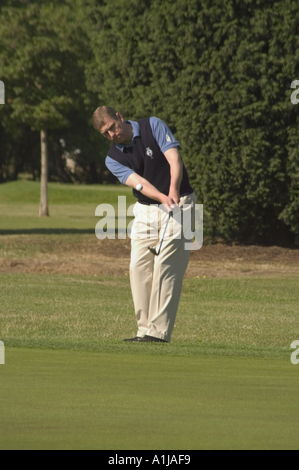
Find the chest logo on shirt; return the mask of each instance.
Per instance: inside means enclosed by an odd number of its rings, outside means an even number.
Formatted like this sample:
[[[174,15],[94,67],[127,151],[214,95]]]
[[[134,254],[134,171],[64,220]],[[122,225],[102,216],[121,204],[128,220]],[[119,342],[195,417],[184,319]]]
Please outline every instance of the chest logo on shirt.
[[[154,158],[153,156],[153,152],[151,148],[150,150],[149,146],[147,149],[146,147],[146,155],[152,159]]]

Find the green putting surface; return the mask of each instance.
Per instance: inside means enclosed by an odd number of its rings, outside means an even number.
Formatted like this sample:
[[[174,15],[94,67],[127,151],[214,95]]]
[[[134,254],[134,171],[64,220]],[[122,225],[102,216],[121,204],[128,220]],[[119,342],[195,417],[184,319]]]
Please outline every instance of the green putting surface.
[[[75,351],[14,348],[6,348],[6,364],[0,367],[1,386],[0,393],[1,433],[0,449],[108,449],[112,450],[219,449],[298,449],[298,439],[295,431],[299,416],[298,392],[299,380],[298,369],[288,361],[276,359],[224,357],[172,357]]]

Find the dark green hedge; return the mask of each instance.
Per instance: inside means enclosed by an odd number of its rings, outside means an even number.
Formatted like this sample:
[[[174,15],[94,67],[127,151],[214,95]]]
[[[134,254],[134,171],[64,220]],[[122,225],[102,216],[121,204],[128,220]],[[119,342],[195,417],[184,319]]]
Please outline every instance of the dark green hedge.
[[[157,115],[166,121],[176,133],[181,145],[182,154],[191,176],[198,198],[205,206],[205,234],[230,240],[269,242],[290,242],[299,230],[299,163],[298,108],[291,103],[291,82],[299,76],[299,13],[297,1],[219,0],[133,1],[109,0],[99,9],[98,30],[91,35],[95,57],[88,83],[92,90],[98,92],[100,102],[115,106],[128,118],[138,118],[147,115]]]

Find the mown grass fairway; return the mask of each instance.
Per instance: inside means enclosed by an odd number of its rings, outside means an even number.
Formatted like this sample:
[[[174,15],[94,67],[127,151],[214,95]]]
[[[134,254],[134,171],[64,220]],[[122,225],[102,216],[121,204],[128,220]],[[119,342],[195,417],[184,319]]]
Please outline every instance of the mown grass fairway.
[[[136,328],[133,304],[128,277],[116,277],[45,274],[0,274],[1,292],[0,321],[0,330],[7,346],[18,346],[83,349],[93,351],[112,351],[115,347],[120,351],[146,351],[153,346],[162,354],[188,355],[207,354],[218,349],[217,355],[235,351],[234,355],[243,355],[267,357],[288,357],[290,352],[289,345],[299,336],[298,317],[299,292],[297,288],[297,279],[288,276],[278,284],[276,279],[253,279],[249,280],[230,279],[185,279],[181,302],[171,344],[158,348],[154,345],[130,345],[121,343],[122,338],[136,335]]]
[[[88,352],[8,348],[6,367],[1,367],[1,449],[147,449],[151,450],[182,449],[277,449],[298,448],[298,440],[294,432],[299,416],[297,394],[299,382],[297,370],[282,360],[212,357],[163,357],[152,355],[117,353],[92,353]]]
[[[226,275],[215,277],[189,274],[185,281],[177,320],[171,344],[130,344],[121,342],[123,338],[135,335],[136,329],[128,272],[129,249],[126,242],[107,240],[98,244],[93,231],[97,220],[94,216],[95,207],[102,201],[117,205],[118,187],[84,188],[51,184],[50,219],[38,219],[38,183],[20,181],[0,186],[0,257],[0,340],[5,343],[6,363],[0,366],[0,405],[1,427],[0,449],[108,449],[112,450],[241,449],[298,449],[298,439],[294,430],[299,417],[297,394],[299,383],[299,366],[291,363],[291,343],[299,338],[298,315],[299,295],[298,284],[299,276],[288,260],[274,263],[255,264],[261,275],[250,274],[254,262],[240,266],[238,275],[228,275],[219,260],[219,271]],[[217,273],[217,259],[214,260],[212,273]],[[21,193],[29,195],[25,203],[21,197]]]
[[[97,206],[104,203],[112,205],[115,209],[117,215],[118,203],[118,196],[126,196],[128,207],[136,201],[130,189],[124,186],[97,186],[73,185],[49,183],[50,218],[38,218],[38,212],[40,193],[39,183],[31,181],[18,181],[1,185],[0,190],[0,234],[14,234],[35,233],[46,234],[89,233],[94,234],[96,222],[100,219],[95,219],[95,210]]]

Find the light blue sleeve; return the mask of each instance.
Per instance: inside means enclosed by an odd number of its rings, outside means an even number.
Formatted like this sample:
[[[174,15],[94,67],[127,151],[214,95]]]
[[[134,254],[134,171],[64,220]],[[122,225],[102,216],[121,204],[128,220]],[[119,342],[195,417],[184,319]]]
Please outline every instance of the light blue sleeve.
[[[112,159],[111,157],[107,156],[105,162],[106,166],[111,173],[118,178],[119,181],[123,184],[125,184],[129,176],[135,171],[127,167]]]
[[[150,123],[153,135],[160,148],[163,153],[171,148],[178,147],[179,145],[178,141],[175,138],[167,125],[160,119],[155,117],[150,117]]]

